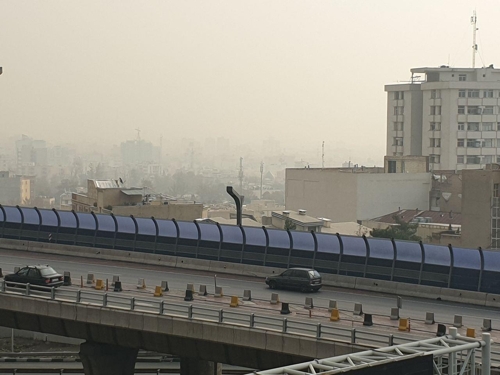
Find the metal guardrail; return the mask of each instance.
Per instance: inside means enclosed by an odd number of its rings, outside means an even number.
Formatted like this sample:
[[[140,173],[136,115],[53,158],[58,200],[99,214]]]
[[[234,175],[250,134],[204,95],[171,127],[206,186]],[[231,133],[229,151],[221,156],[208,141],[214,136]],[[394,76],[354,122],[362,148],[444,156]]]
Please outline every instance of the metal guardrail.
[[[176,303],[164,300],[129,297],[113,294],[80,290],[71,290],[59,288],[52,288],[0,281],[0,293],[14,294],[59,301],[70,302],[117,309],[185,318],[201,321],[207,321],[256,329],[268,330],[287,334],[311,337],[318,339],[364,345],[375,347],[397,345],[419,340],[422,336],[409,335],[403,336],[379,333],[357,328],[344,328],[332,324],[314,323],[296,319],[283,318],[270,315],[240,312],[232,310],[219,309],[188,303]],[[500,365],[500,345],[496,344],[492,349],[492,360]],[[19,290],[20,286],[25,290]]]

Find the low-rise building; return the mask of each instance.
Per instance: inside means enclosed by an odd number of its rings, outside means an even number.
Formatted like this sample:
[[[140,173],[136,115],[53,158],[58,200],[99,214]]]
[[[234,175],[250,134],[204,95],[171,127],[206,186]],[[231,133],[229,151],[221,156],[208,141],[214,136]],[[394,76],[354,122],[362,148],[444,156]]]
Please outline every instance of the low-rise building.
[[[29,205],[31,202],[31,179],[13,173],[9,171],[0,171],[0,204],[7,205]]]
[[[355,167],[353,168],[292,168],[286,170],[285,206],[287,210],[307,209],[310,216],[317,217],[326,217],[335,222],[355,222],[381,216],[388,212],[392,212],[401,207],[413,207],[427,210],[429,206],[429,195],[431,184],[431,173],[384,173],[383,168],[375,168]]]
[[[272,212],[272,226],[277,228],[284,229],[291,229],[299,231],[310,231],[321,232],[321,228],[323,227],[323,221],[315,217],[310,216],[306,215],[306,210],[301,209],[297,211],[287,210],[279,212]]]

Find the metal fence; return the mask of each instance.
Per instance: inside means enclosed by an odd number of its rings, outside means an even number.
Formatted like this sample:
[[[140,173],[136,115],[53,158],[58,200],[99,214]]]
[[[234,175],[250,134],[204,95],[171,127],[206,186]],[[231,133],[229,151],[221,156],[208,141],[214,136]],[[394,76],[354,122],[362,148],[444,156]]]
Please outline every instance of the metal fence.
[[[21,295],[58,301],[76,303],[117,309],[184,318],[201,321],[216,322],[222,324],[279,332],[286,334],[310,337],[318,339],[364,345],[372,347],[381,347],[405,344],[422,339],[422,335],[407,334],[404,336],[374,332],[366,329],[341,327],[338,325],[313,322],[305,320],[274,316],[272,312],[267,313],[263,312],[255,313],[237,311],[233,309],[219,309],[200,304],[172,302],[164,299],[157,299],[139,298],[121,295],[86,291],[81,289],[75,290],[59,288],[51,288],[0,281],[0,293],[7,293],[13,295]],[[500,365],[500,344],[493,344],[491,354],[493,363]]]

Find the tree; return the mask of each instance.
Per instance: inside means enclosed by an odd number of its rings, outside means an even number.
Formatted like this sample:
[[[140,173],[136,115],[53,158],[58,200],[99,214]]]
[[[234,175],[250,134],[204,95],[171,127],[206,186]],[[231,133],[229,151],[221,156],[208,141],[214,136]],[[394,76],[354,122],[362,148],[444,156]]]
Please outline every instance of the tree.
[[[401,218],[397,216],[393,216],[393,218],[396,223],[395,225],[392,225],[385,229],[373,229],[371,232],[372,237],[385,238],[390,238],[402,240],[420,241],[422,237],[420,237],[415,234],[418,228],[418,224],[412,224],[404,222]]]
[[[286,230],[295,230],[296,228],[296,224],[289,218],[288,217],[285,221],[284,228]]]

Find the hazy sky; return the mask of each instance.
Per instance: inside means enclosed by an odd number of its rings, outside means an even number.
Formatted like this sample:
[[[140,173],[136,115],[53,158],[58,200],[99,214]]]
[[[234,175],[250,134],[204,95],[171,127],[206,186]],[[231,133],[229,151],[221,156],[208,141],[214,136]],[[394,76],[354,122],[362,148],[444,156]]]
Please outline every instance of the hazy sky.
[[[0,81],[0,136],[5,137],[23,133],[55,143],[84,141],[107,145],[136,137],[135,128],[141,128],[141,137],[154,141],[163,135],[164,145],[184,137],[226,137],[241,142],[249,138],[254,144],[271,136],[295,149],[302,143],[320,148],[322,140],[330,151],[340,148],[350,153],[344,157],[381,160],[385,153],[386,103],[384,84],[409,79],[411,67],[443,65],[471,67],[472,28],[469,21],[473,11],[477,10],[479,52],[475,66],[494,64],[500,67],[499,28],[500,0],[459,1],[455,0],[364,0],[297,1],[289,0],[246,1],[186,0],[137,1],[0,0],[0,66],[4,67]]]

